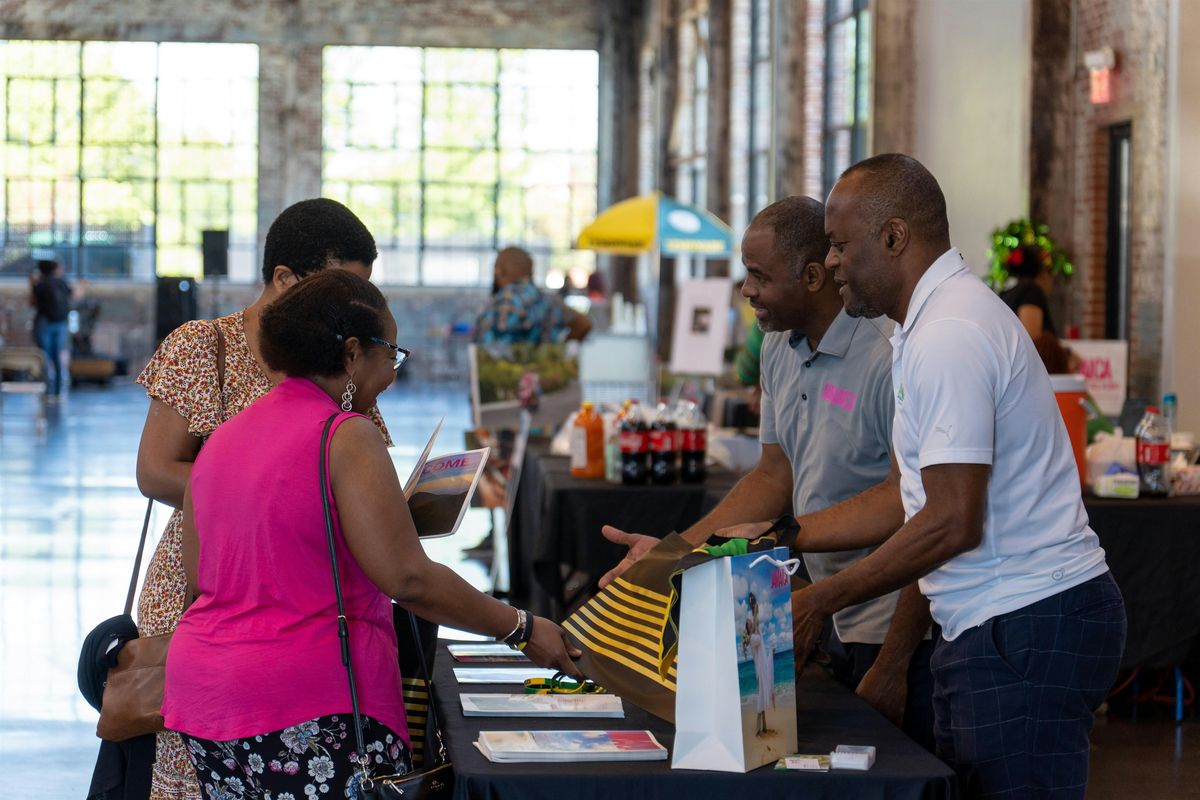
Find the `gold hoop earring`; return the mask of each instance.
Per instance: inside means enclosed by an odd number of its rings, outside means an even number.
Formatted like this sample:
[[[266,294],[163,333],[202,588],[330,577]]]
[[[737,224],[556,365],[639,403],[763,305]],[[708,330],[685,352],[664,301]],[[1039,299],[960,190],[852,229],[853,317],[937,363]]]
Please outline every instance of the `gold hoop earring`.
[[[353,382],[352,376],[349,376],[346,388],[341,397],[342,401],[341,406],[342,411],[349,412],[353,410],[352,406],[354,394],[357,390],[356,386]]]

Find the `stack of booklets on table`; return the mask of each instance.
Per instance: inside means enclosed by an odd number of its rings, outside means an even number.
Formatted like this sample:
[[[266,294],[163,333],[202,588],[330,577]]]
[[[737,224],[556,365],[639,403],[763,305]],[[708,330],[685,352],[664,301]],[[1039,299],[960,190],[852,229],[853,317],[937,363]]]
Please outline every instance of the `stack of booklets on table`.
[[[476,746],[488,760],[498,763],[536,762],[633,761],[666,760],[668,752],[654,737],[650,731],[481,731]]]
[[[527,667],[506,668],[494,667],[466,667],[453,669],[456,681],[461,684],[521,684],[528,679],[542,679],[549,680],[556,674],[556,670],[537,667],[531,664]]]
[[[519,717],[572,717],[625,718],[620,698],[613,695],[537,694],[510,694],[491,693],[487,694],[462,694],[460,698],[464,716]]]
[[[529,659],[524,653],[503,643],[488,643],[468,643],[450,644],[447,649],[456,662],[465,664],[482,663],[504,663],[529,665]]]

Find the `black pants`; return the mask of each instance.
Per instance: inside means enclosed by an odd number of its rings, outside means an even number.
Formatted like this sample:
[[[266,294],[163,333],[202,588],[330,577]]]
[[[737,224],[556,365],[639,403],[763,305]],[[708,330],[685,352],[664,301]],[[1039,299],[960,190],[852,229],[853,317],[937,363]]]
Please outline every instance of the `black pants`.
[[[352,714],[325,716],[277,731],[228,741],[212,741],[181,734],[195,768],[203,796],[211,800],[304,800],[320,798],[357,800],[360,796],[358,764],[365,763],[374,775],[403,774],[411,770],[411,756],[403,740],[387,727],[368,717],[364,718],[365,758],[356,753]]]

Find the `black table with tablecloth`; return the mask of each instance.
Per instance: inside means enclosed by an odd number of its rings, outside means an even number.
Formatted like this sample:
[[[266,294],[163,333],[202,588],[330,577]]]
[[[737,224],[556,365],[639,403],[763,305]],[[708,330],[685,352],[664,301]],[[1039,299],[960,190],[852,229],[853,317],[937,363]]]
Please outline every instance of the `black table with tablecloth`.
[[[487,761],[473,744],[480,730],[570,730],[574,729],[649,730],[669,750],[674,744],[674,727],[625,701],[625,719],[528,719],[463,717],[458,697],[463,687],[456,683],[451,670],[454,663],[443,645],[438,652],[434,679],[448,744],[456,773],[456,800],[563,800],[607,800],[614,797],[642,800],[686,798],[690,800],[727,800],[731,797],[770,798],[888,798],[892,800],[934,800],[959,796],[952,771],[820,669],[812,665],[797,682],[799,753],[827,753],[839,744],[868,744],[877,747],[877,760],[871,771],[778,772],[767,766],[746,774],[669,769],[669,761],[641,762],[540,764],[536,763],[497,764]],[[519,685],[469,685],[469,692],[520,692]]]
[[[1128,635],[1122,667],[1167,666],[1182,663],[1189,652],[1200,643],[1200,497],[1119,499],[1089,497],[1084,498],[1091,526],[1099,537],[1113,575],[1124,596],[1128,620]]]
[[[571,478],[568,459],[547,455],[545,448],[528,451],[510,528],[512,596],[536,612],[558,618],[593,592],[595,581],[623,557],[624,548],[606,541],[599,532],[603,524],[656,535],[688,527],[714,506],[738,480],[736,474],[713,468],[706,484],[630,487]],[[1200,640],[1200,497],[1113,499],[1086,496],[1085,504],[1093,530],[1097,532],[1114,576],[1125,598],[1129,623],[1123,666],[1167,666],[1181,663]]]
[[[510,596],[533,611],[557,619],[595,591],[595,581],[624,556],[625,548],[609,542],[599,532],[606,523],[624,530],[659,535],[689,527],[721,500],[738,480],[738,475],[718,467],[710,467],[705,483],[662,486],[630,486],[570,477],[569,458],[550,456],[545,446],[532,446],[526,452],[509,531]]]

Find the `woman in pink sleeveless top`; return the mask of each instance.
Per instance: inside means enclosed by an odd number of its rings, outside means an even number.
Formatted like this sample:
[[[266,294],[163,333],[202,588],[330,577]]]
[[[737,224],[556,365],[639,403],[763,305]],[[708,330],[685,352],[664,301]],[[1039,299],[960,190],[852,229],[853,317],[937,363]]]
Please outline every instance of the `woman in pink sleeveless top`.
[[[527,639],[526,654],[538,664],[577,674],[561,629],[476,591],[449,569],[428,560],[419,542],[397,476],[375,425],[362,414],[391,383],[403,354],[394,343],[397,327],[378,288],[345,270],[328,270],[305,279],[264,312],[261,322],[262,353],[269,366],[290,376],[261,399],[217,429],[196,459],[183,509],[184,560],[191,603],[177,627],[167,661],[163,714],[168,728],[182,733],[205,797],[358,797],[353,761],[364,756],[377,772],[405,772],[410,763],[390,599],[429,620],[510,640]],[[328,460],[336,540],[367,752],[355,755],[350,698],[338,640],[336,603],[318,480],[319,437],[327,417],[336,413]]]

